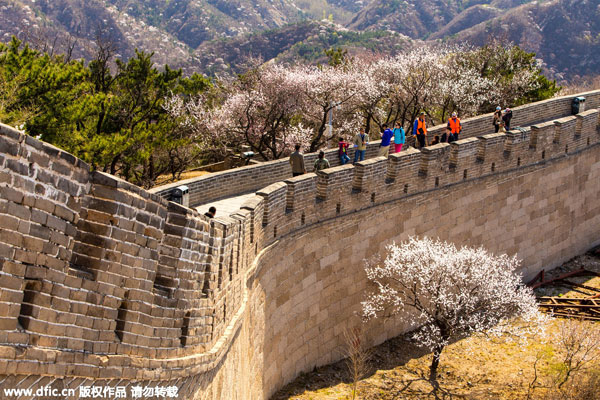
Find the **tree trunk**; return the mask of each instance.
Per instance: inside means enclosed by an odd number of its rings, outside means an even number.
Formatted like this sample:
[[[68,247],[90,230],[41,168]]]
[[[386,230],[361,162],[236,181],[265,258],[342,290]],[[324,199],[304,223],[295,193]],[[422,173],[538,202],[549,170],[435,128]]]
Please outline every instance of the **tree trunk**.
[[[309,152],[315,152],[319,147],[320,141],[327,125],[327,119],[330,108],[326,106],[323,106],[323,117],[321,123],[321,124],[318,129],[316,135],[311,142],[309,150]]]
[[[370,130],[370,126],[372,117],[371,114],[368,114],[366,118],[365,125],[365,133],[368,134],[369,134]],[[352,136],[355,136],[355,134],[354,132]]]
[[[441,354],[444,348],[444,346],[442,345],[438,345],[434,350],[433,355],[433,359],[430,368],[430,373],[429,380],[430,382],[434,387],[436,390],[438,386],[437,377],[437,371],[439,364]]]

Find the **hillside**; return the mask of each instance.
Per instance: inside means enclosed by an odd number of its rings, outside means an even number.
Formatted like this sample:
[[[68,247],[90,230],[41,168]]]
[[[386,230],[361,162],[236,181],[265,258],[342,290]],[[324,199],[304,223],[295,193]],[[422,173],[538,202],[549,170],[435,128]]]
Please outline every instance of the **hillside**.
[[[302,17],[301,11],[289,0],[270,1],[266,0],[176,0],[172,1],[152,0],[142,2],[134,0],[107,0],[111,5],[141,21],[166,31],[191,47],[195,48],[204,41],[224,37],[233,37],[241,34],[278,27]]]
[[[354,16],[348,27],[352,29],[363,30],[374,30],[387,29],[402,33],[413,38],[424,38],[441,29],[465,8],[475,4],[488,3],[484,0],[468,0],[464,2],[459,2],[451,0],[428,0],[414,1],[390,0],[375,0]]]
[[[190,56],[191,48],[166,31],[155,27],[126,13],[121,12],[115,7],[93,0],[44,0],[15,2],[8,0],[0,0],[0,37],[7,43],[13,34],[35,47],[56,54],[71,53],[71,58],[80,58],[91,59],[95,53],[97,36],[102,36],[104,40],[110,40],[116,47],[116,56],[127,59],[133,55],[136,48],[155,53],[154,60],[159,65],[167,63],[177,66],[194,65],[195,61]]]
[[[194,57],[198,60],[201,70],[209,74],[234,73],[240,73],[251,59],[260,59],[266,61],[276,59],[281,62],[292,62],[327,63],[324,50],[336,47],[344,48],[351,55],[370,53],[394,55],[402,50],[407,50],[416,44],[405,36],[393,32],[385,31],[362,32],[352,31],[331,23],[312,21],[307,21],[260,33],[247,35],[227,40],[216,40],[203,43],[194,53]]]
[[[487,5],[476,5],[466,9],[455,17],[436,32],[429,36],[429,39],[442,39],[454,35],[475,25],[489,20],[501,15],[503,11],[501,9]]]
[[[409,44],[408,38],[419,40],[465,41],[481,46],[491,37],[507,38],[527,50],[535,52],[544,62],[546,71],[561,80],[571,80],[579,76],[597,73],[600,56],[598,52],[600,13],[596,2],[589,0],[556,0],[537,2],[524,0],[224,0],[0,0],[0,38],[6,42],[14,35],[40,49],[57,53],[68,53],[73,58],[92,58],[95,51],[98,34],[116,44],[116,55],[126,59],[133,55],[136,48],[154,53],[154,62],[183,68],[186,73],[197,71],[208,74],[239,72],[251,57],[269,60],[320,62],[324,60],[323,50],[339,45],[353,54],[367,52],[394,54],[403,48],[419,45],[418,41]]]
[[[426,38],[445,29],[456,18],[463,21],[462,29],[472,26],[484,20],[493,17],[497,12],[512,9],[532,0],[409,0],[374,0],[359,11],[348,25],[350,29],[365,30],[376,30],[387,29],[401,33],[413,38]],[[474,9],[470,9],[476,6],[481,6]]]
[[[419,45],[420,41],[413,40],[403,35],[389,31],[369,31],[363,32],[344,29],[337,29],[331,26],[322,26],[318,35],[313,36],[302,42],[298,43],[291,47],[289,51],[279,55],[277,59],[281,61],[299,61],[311,63],[327,63],[327,58],[325,55],[325,50],[335,48],[341,48],[347,51],[349,56],[366,56],[371,55],[376,56],[380,55],[393,56],[403,51],[407,51]]]
[[[204,43],[195,50],[194,54],[199,60],[201,69],[209,74],[225,72],[241,72],[240,68],[252,58],[268,61],[289,50],[293,45],[319,33],[320,23],[307,21],[301,23],[288,25],[279,29],[265,31],[261,33],[242,36],[228,40],[216,40]]]
[[[580,76],[591,74],[597,74],[600,69],[600,7],[596,1],[584,0],[556,0],[548,2],[531,3],[513,9],[497,17],[457,33],[450,41],[457,42],[465,41],[481,46],[490,36],[506,38],[518,44],[525,49],[536,53],[543,60],[548,71],[559,79],[573,80]]]
[[[116,44],[118,57],[129,58],[136,48],[155,53],[155,62],[184,68],[189,71],[198,70],[213,63],[206,60],[207,54],[214,55],[212,49],[219,50],[224,40],[231,42],[223,46],[225,50],[238,47],[239,41],[243,43],[257,39],[257,43],[249,48],[253,51],[258,49],[265,59],[271,58],[305,38],[303,32],[315,28],[307,28],[306,22],[326,17],[344,24],[369,1],[347,0],[316,1],[312,0],[233,0],[149,0],[145,1],[129,0],[0,0],[0,38],[6,42],[14,35],[38,48],[56,53],[71,53],[72,57],[91,59],[96,49],[95,41],[99,33]],[[225,58],[235,64],[236,60],[230,56],[217,54],[214,59]],[[202,61],[196,60],[193,53],[195,49]],[[281,33],[274,33],[273,29],[282,28]],[[300,21],[305,21],[305,25],[297,26]],[[199,46],[211,42],[204,49]],[[259,33],[261,38],[255,38],[254,33]]]

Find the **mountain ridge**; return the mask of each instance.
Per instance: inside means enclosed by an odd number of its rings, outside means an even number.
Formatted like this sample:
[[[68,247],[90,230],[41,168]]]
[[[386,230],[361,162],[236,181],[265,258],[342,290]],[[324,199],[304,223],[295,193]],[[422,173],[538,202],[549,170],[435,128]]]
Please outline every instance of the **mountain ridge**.
[[[103,36],[116,44],[116,56],[127,59],[133,55],[136,48],[154,53],[154,62],[182,68],[186,73],[197,72],[208,74],[237,72],[252,57],[268,60],[323,62],[325,48],[341,47],[352,53],[370,52],[395,54],[404,47],[421,45],[422,41],[466,42],[480,46],[492,37],[506,38],[528,51],[533,51],[545,62],[545,70],[554,77],[567,80],[595,73],[600,65],[599,47],[600,37],[600,6],[589,0],[553,0],[540,2],[528,0],[310,0],[145,0],[0,0],[0,36],[5,43],[14,35],[38,48],[56,53],[66,53],[72,58],[94,58],[97,37]],[[575,57],[581,60],[576,63],[566,61]]]

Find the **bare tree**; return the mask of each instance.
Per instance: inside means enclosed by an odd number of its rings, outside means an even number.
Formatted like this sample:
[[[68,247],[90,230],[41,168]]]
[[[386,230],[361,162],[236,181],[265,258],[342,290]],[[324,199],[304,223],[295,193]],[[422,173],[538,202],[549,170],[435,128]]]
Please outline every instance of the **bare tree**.
[[[571,319],[562,320],[559,326],[559,334],[555,337],[555,341],[561,355],[561,360],[557,378],[557,387],[561,390],[573,375],[584,371],[592,364],[600,359],[600,330],[596,329],[590,329],[590,326],[583,321]]]
[[[352,394],[351,399],[354,400],[356,398],[359,381],[368,373],[369,365],[369,360],[371,356],[371,351],[366,346],[362,332],[360,328],[356,328],[352,329],[346,329],[344,332],[344,338],[346,345],[346,361],[352,382]]]
[[[23,41],[35,49],[43,53],[47,53],[50,57],[62,57],[63,62],[67,63],[73,59],[73,53],[75,48],[78,43],[81,30],[81,26],[77,25],[72,32],[64,32],[48,27],[39,27],[33,28],[29,26],[23,26],[21,34],[18,36],[22,37]]]

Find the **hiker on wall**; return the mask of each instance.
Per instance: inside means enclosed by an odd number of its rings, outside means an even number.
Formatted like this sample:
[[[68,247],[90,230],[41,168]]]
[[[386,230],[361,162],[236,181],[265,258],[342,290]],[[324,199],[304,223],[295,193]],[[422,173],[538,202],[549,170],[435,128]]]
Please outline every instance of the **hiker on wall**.
[[[504,111],[504,113],[502,117],[502,119],[504,123],[504,127],[506,131],[509,131],[510,129],[510,123],[513,115],[511,110],[507,107]]]
[[[359,133],[355,136],[353,142],[355,150],[354,159],[353,163],[356,163],[358,161],[363,161],[364,159],[368,143],[369,143],[369,136],[365,133],[365,129],[361,128]]]
[[[425,112],[421,112],[419,116],[415,121],[413,126],[413,130],[412,134],[417,137],[416,138],[419,144],[419,148],[423,148],[426,147],[427,126],[425,118]]]
[[[349,146],[349,143],[344,141],[343,137],[339,137],[338,148],[338,154],[340,161],[340,165],[345,165],[350,159],[348,155],[347,154],[347,150]]]
[[[306,173],[306,170],[304,162],[304,155],[300,151],[301,147],[300,144],[295,144],[295,151],[290,155],[289,160],[292,169],[292,173],[294,177]]]
[[[383,127],[383,131],[381,133],[381,141],[378,156],[383,156],[388,157],[389,153],[390,144],[391,140],[394,135],[393,130],[389,129],[387,124],[383,124],[382,129]]]
[[[448,122],[447,126],[447,130],[449,130],[448,141],[448,143],[450,143],[458,140],[458,136],[459,134],[462,130],[462,126],[460,120],[457,116],[457,112],[453,112],[451,117]]]
[[[502,120],[502,111],[500,106],[497,106],[495,111],[493,115],[493,125],[495,129],[495,133],[499,132],[500,127]]]
[[[405,132],[403,128],[399,122],[397,122],[393,131],[394,137],[394,145],[395,153],[399,153],[402,149],[403,145],[405,142]]]
[[[330,165],[328,161],[325,157],[325,155],[324,151],[320,151],[317,158],[314,163],[314,172],[329,168],[330,168]]]

